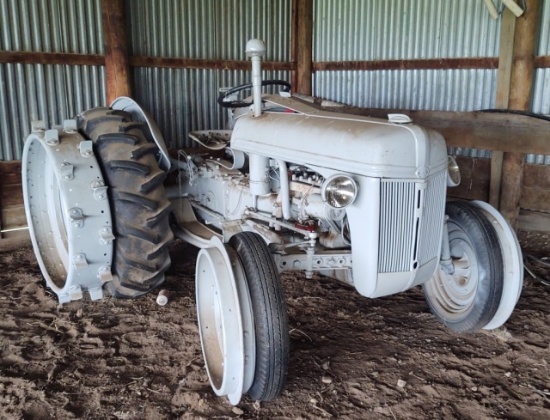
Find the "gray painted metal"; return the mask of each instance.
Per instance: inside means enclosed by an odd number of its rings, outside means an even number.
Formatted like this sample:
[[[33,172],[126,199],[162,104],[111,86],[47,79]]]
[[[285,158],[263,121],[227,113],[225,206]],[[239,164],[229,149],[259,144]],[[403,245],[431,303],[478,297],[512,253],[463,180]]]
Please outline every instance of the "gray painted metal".
[[[24,204],[34,251],[47,285],[58,297],[60,304],[82,299],[84,290],[88,291],[92,300],[101,299],[103,295],[102,287],[105,282],[113,279],[111,268],[114,235],[107,191],[98,163],[92,148],[92,141],[84,139],[76,130],[76,120],[67,120],[63,129],[35,129],[28,137],[24,149],[22,167]]]

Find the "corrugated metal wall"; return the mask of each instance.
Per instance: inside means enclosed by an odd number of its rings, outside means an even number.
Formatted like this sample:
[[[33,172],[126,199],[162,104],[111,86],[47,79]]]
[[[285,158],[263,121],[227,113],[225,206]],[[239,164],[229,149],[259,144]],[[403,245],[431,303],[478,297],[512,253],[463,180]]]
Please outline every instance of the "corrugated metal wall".
[[[446,1],[414,0],[395,0],[390,2],[382,0],[349,0],[345,2],[334,0],[316,0],[314,12],[314,61],[392,60],[422,58],[498,57],[501,19],[492,20],[481,0],[450,0]],[[365,71],[319,71],[314,74],[314,95],[360,107],[409,109],[418,110],[465,111],[494,108],[497,70],[477,70],[387,70]],[[550,69],[537,69],[535,80],[536,85],[532,111],[542,113],[550,113]],[[542,30],[538,50],[538,55],[550,55],[550,2],[543,2]],[[451,148],[450,153],[475,157],[490,157],[490,151],[462,148]],[[550,157],[527,155],[528,162],[550,163]]]
[[[497,57],[500,20],[491,20],[481,0],[449,0],[436,2],[428,0],[314,0],[314,61],[411,59],[416,58]],[[127,0],[131,53],[136,55],[235,60],[244,60],[244,45],[250,37],[265,39],[268,49],[266,60],[290,61],[291,0]],[[494,107],[496,70],[392,70],[388,71],[319,71],[314,74],[314,95],[358,106],[465,111]],[[82,110],[105,103],[104,67],[88,66],[0,64],[0,160],[19,159],[23,142],[29,131],[31,119],[44,119],[50,127]],[[214,104],[219,88],[249,82],[249,72],[210,70],[135,68],[133,72],[135,97],[156,117],[172,147],[187,145],[186,133],[193,129],[225,126],[225,114]],[[101,24],[100,0],[0,0],[0,50],[86,53],[103,54]],[[533,111],[550,114],[550,69],[537,69]],[[550,1],[543,2],[542,31],[538,48],[539,55],[550,55]],[[288,72],[264,72],[264,78],[289,79]],[[479,151],[459,150],[460,153],[479,155]],[[533,161],[544,161],[546,157],[530,156]]]
[[[419,0],[371,1],[351,0],[344,2],[333,0],[316,0],[314,14],[314,61],[383,60],[426,58],[489,57],[498,56],[499,28],[500,20],[492,20],[480,0],[459,0],[443,1]],[[432,110],[448,110],[461,111],[494,107],[495,70],[388,70],[384,71],[322,71],[314,73],[314,95],[333,100],[347,102],[350,98],[357,107],[387,107]]]
[[[263,38],[268,46],[266,59],[274,61],[290,61],[291,0],[242,0],[230,1],[208,0],[129,0],[127,4],[130,39],[130,53],[137,55],[210,59],[245,60],[244,49],[247,40],[254,37]],[[0,64],[0,160],[20,159],[23,143],[30,130],[30,120],[44,119],[49,127],[59,123],[83,110],[105,104],[104,67],[87,66]],[[186,135],[188,131],[200,128],[222,128],[225,123],[225,114],[215,103],[219,88],[250,82],[249,72],[212,70],[134,68],[133,92],[138,101],[155,116],[171,147],[187,146]],[[0,0],[0,49],[11,51],[33,51],[94,54],[103,54],[100,0]],[[263,77],[289,79],[288,72],[265,72]]]
[[[45,120],[48,126],[61,124],[63,120],[75,115],[78,111],[102,104],[105,98],[104,85],[104,68],[99,66],[0,64],[0,137],[1,141],[0,160],[20,159],[24,140],[30,131],[30,120]],[[0,0],[0,49],[11,51],[30,51],[103,54],[100,8],[100,0]]]
[[[536,70],[535,78],[534,95],[532,108],[533,112],[545,114],[550,114],[550,69],[546,68]],[[542,6],[541,29],[537,51],[537,55],[544,56],[550,56],[550,1],[544,1]]]
[[[262,38],[267,46],[266,61],[290,61],[291,0],[247,0],[231,1],[209,0],[143,0],[127,3],[131,33],[131,51],[135,55],[231,60],[245,60],[245,43],[252,38]],[[156,119],[170,147],[182,147],[191,145],[186,134],[193,129],[224,128],[227,114],[216,104],[219,88],[237,85],[250,82],[250,73],[246,71],[136,68],[134,72],[134,96]],[[263,71],[263,78],[289,80],[288,72]]]
[[[540,68],[535,71],[534,85],[533,90],[532,112],[543,114],[550,115],[550,68]],[[537,51],[537,55],[544,56],[550,55],[550,1],[542,1],[542,8],[539,39]],[[525,159],[529,163],[533,163],[550,165],[550,156],[540,155],[528,154]]]

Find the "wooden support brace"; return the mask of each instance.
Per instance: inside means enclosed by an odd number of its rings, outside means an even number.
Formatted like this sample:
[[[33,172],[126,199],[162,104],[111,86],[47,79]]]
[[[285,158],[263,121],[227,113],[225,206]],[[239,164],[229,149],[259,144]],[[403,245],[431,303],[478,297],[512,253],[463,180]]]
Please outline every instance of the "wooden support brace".
[[[104,39],[105,65],[106,101],[108,106],[115,99],[120,96],[131,96],[131,91],[129,75],[129,64],[127,52],[126,24],[124,6],[124,0],[102,0],[102,19]]]
[[[534,75],[534,55],[538,30],[540,0],[526,0],[526,9],[524,14],[517,19],[514,41],[514,51],[510,87],[509,108],[515,110],[526,111],[530,110]],[[524,154],[516,153],[505,153],[503,161],[502,184],[500,200],[500,210],[503,215],[512,225],[516,226],[519,214],[524,168]]]
[[[313,48],[313,0],[295,0],[296,4],[295,11],[295,28],[296,38],[294,44],[294,52],[296,56],[296,61],[297,65],[296,72],[296,79],[295,92],[307,95],[312,95]]]
[[[508,109],[512,66],[515,28],[516,22],[516,18],[509,9],[505,9],[502,16],[500,41],[499,50],[499,65],[497,75],[497,87],[495,105],[497,109]],[[492,206],[498,209],[500,202],[501,184],[504,153],[499,150],[492,152],[491,161],[491,170],[489,202]]]

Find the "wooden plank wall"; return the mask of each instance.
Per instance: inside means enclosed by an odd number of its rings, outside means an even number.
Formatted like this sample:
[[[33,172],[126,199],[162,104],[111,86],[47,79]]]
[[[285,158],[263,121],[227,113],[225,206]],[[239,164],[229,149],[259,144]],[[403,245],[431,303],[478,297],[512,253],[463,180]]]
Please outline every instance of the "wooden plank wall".
[[[0,220],[2,232],[1,238],[19,235],[17,230],[10,231],[27,225],[23,203],[23,199],[21,177],[21,161],[4,161],[0,163]]]

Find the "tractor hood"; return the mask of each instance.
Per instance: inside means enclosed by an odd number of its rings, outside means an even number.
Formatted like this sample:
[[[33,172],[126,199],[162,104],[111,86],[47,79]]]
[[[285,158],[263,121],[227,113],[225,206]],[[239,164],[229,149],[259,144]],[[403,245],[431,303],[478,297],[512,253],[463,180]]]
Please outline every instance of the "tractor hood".
[[[252,113],[245,113],[237,117],[231,139],[231,147],[247,153],[256,154],[293,163],[335,171],[384,178],[424,178],[445,169],[447,165],[447,151],[443,137],[437,132],[409,123],[405,124],[392,123],[386,120],[325,111],[293,98],[284,98],[277,96],[269,96],[264,98],[267,110],[260,116],[255,118]]]

